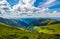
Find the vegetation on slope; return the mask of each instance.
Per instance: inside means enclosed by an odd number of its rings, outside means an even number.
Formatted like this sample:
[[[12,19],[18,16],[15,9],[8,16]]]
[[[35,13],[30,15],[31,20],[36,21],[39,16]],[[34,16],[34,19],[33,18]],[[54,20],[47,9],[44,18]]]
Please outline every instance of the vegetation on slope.
[[[0,39],[60,39],[60,35],[58,34],[47,34],[41,33],[35,32],[37,33],[30,32],[21,28],[16,28],[2,23],[0,23]]]
[[[59,24],[55,24],[44,26],[42,26],[38,27],[40,26],[35,26],[34,29],[40,33],[43,32],[43,33],[52,34],[60,34],[60,22]]]
[[[25,38],[28,39],[29,36],[29,39],[37,39],[37,36],[34,35],[38,35],[37,34],[29,32],[26,30],[21,29],[9,26],[5,24],[1,23],[0,24],[0,39],[21,39]]]

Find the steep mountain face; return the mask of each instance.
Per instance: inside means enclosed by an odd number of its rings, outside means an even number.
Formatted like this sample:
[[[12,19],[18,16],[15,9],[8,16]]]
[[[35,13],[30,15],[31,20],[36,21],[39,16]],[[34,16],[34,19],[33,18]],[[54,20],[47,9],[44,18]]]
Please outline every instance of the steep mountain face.
[[[0,18],[0,22],[13,26],[20,27],[24,27],[25,28],[33,26],[42,26],[50,24],[60,23],[60,21],[53,20],[46,18],[47,19],[43,18],[26,18],[14,19],[8,19]]]

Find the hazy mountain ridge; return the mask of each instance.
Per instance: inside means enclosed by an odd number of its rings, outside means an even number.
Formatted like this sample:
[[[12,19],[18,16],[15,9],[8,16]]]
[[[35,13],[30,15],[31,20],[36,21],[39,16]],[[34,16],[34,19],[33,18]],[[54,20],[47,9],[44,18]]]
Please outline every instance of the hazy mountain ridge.
[[[46,18],[26,18],[14,19],[10,19],[0,18],[0,22],[13,26],[20,27],[24,27],[25,28],[33,26],[42,26],[50,24],[53,24],[60,23],[60,21],[53,20]]]

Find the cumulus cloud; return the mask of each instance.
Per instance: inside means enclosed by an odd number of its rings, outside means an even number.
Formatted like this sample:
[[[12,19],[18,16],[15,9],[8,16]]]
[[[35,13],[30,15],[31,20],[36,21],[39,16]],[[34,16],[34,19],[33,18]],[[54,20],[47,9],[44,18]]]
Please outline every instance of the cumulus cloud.
[[[39,7],[35,7],[33,6],[35,1],[37,0],[21,0],[18,2],[19,3],[15,5],[11,8],[9,4],[6,0],[3,0],[1,1],[0,2],[1,5],[0,6],[2,5],[2,7],[0,7],[0,9],[0,14],[1,12],[0,17],[7,18],[25,18],[32,17],[30,18],[35,17],[60,17],[60,12],[56,11],[50,12],[50,11],[49,7],[53,5],[54,5],[54,4],[56,0],[48,0],[44,3],[42,3]],[[8,8],[9,9],[7,13],[3,8]],[[6,4],[6,6],[3,5]],[[8,13],[9,13],[9,14],[8,15]]]

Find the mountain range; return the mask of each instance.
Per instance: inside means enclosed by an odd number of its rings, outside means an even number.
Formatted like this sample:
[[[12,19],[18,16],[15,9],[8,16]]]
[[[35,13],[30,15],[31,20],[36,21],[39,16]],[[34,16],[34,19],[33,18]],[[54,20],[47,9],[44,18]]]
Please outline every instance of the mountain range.
[[[60,21],[50,19],[46,18],[23,18],[11,19],[0,18],[0,22],[13,26],[26,28],[33,26],[42,26],[50,24],[53,24],[60,23]]]
[[[57,27],[58,24],[54,26],[52,26],[47,28],[45,26],[44,29],[42,27],[39,27],[38,29],[37,27],[35,28],[37,30],[40,28],[40,29],[43,29],[41,31],[43,31],[41,33],[39,31],[38,32],[31,32],[22,28],[16,28],[17,27],[9,26],[9,25],[0,22],[0,39],[60,39],[60,35],[59,32],[57,32],[58,31],[60,30],[59,26]],[[53,29],[56,30],[55,32],[57,32],[56,34],[50,34],[51,31],[50,30],[52,30],[53,31]],[[50,28],[52,27],[53,29]],[[45,32],[43,30],[45,30]],[[49,32],[48,34],[47,32]],[[49,30],[49,31],[46,30]],[[59,24],[60,25],[60,24]],[[54,27],[54,28],[53,27]],[[36,28],[37,28],[37,29]],[[56,29],[55,29],[56,28]],[[59,30],[58,30],[59,29]]]

